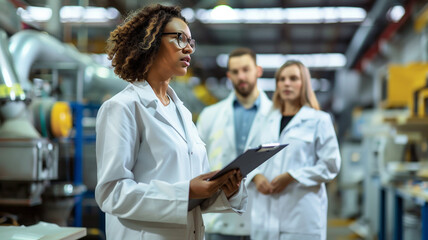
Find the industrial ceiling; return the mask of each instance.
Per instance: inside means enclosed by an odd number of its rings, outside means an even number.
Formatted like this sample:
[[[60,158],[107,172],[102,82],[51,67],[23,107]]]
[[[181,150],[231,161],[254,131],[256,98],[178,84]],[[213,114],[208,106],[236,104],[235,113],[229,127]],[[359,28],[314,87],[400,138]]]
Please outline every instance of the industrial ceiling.
[[[189,22],[193,38],[197,39],[197,49],[192,60],[195,74],[202,79],[213,77],[219,79],[224,78],[226,69],[218,64],[218,55],[227,53],[237,47],[244,46],[252,49],[259,54],[312,54],[335,53],[343,54],[346,58],[345,68],[355,68],[363,55],[391,21],[385,15],[395,5],[405,6],[408,1],[404,0],[262,0],[222,0],[218,1],[204,0],[200,1],[192,0],[151,1],[127,0],[64,0],[62,6],[69,5],[113,7],[119,11],[122,17],[131,11],[152,3],[158,3],[178,5],[185,9],[191,9],[195,12],[199,9],[212,9],[221,4],[227,5],[234,9],[281,9],[304,8],[334,8],[349,7],[363,9],[366,13],[365,19],[358,21],[343,22],[295,23],[290,22],[276,23],[247,23],[243,22],[231,23],[206,23],[197,18]],[[87,46],[79,47],[77,39],[82,27],[76,24],[71,27],[64,25],[60,37],[63,42],[75,42],[81,51],[101,53],[108,35],[121,20],[109,24],[87,25]],[[333,83],[336,68],[319,67],[310,69],[313,77],[327,79]],[[11,0],[22,5],[45,7],[56,0]],[[276,69],[265,69],[263,77],[272,78]]]

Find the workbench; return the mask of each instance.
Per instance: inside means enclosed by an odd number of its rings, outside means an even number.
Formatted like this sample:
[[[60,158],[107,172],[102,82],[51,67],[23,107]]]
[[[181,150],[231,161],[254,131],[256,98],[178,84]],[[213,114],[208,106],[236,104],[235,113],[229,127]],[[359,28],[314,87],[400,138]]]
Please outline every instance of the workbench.
[[[38,222],[40,223],[34,225],[28,226],[0,226],[0,239],[17,240],[73,240],[81,238],[87,235],[86,228],[78,227],[61,227],[55,224],[43,222]]]

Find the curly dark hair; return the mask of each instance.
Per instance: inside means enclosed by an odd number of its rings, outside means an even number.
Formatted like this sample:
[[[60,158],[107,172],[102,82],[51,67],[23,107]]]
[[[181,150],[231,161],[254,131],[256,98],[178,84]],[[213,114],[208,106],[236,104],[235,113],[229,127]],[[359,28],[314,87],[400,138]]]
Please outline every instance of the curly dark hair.
[[[159,49],[161,42],[162,33],[167,23],[173,18],[180,18],[187,24],[186,20],[181,14],[181,8],[176,6],[165,6],[158,4],[145,7],[130,14],[121,25],[111,32],[107,42],[106,51],[110,60],[112,60],[112,65],[116,74],[123,79],[129,82],[140,81],[145,79],[156,55]]]

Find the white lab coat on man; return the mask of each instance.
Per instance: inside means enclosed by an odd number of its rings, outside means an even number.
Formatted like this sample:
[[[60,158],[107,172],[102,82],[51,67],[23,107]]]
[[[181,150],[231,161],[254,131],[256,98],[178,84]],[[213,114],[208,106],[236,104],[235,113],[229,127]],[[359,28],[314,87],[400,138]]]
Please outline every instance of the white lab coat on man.
[[[268,181],[283,173],[287,172],[298,181],[290,184],[280,194],[264,195],[258,191],[252,199],[257,208],[252,208],[252,240],[297,240],[325,240],[327,225],[327,208],[328,204],[325,183],[335,178],[339,171],[341,160],[335,131],[329,114],[304,106],[299,111],[292,119],[279,136],[280,124],[282,116],[279,110],[275,109],[270,113],[265,124],[266,128],[262,135],[263,141],[277,142],[279,137],[279,142],[289,144],[286,148],[270,159],[259,168]]]
[[[191,113],[187,110],[171,88],[166,91],[175,103],[182,119],[185,135],[181,135],[160,105],[161,103],[147,82],[137,82],[129,85],[122,91],[103,104],[98,113],[96,126],[97,136],[96,145],[98,182],[95,191],[96,202],[106,214],[106,229],[107,239],[118,239],[176,240],[191,239],[202,240],[204,236],[204,228],[201,211],[244,211],[246,200],[246,190],[242,186],[237,194],[228,201],[224,193],[220,191],[201,205],[188,212],[189,192],[189,184],[191,179],[203,173],[210,172],[204,144],[198,135],[197,130],[191,119]]]
[[[233,91],[228,97],[220,102],[205,108],[201,113],[198,119],[197,126],[200,136],[206,144],[210,165],[212,170],[217,170],[222,168],[232,161],[237,157],[235,137],[234,115],[233,108],[233,102],[236,97],[235,92]],[[251,200],[251,191],[249,191],[247,207],[247,211],[242,215],[226,213],[219,214],[215,213],[203,215],[207,233],[215,233],[227,235],[250,235]],[[260,95],[260,105],[253,122],[246,142],[245,149],[258,146],[262,143],[259,138],[260,133],[263,129],[263,125],[265,118],[271,107],[271,102],[264,92],[259,89]],[[251,179],[247,178],[247,185]]]

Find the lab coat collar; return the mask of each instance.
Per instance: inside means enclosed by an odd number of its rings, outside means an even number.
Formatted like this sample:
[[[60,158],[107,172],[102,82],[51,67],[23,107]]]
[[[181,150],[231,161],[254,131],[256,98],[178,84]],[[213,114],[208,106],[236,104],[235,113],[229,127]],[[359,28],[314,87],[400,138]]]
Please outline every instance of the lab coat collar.
[[[261,101],[260,107],[261,106],[259,110],[261,115],[266,116],[269,112],[271,109],[270,107],[266,107],[267,105],[271,106],[271,104],[270,100],[266,94],[263,90],[259,89]]]
[[[267,115],[270,109],[266,107],[264,107],[269,101],[269,99],[264,91],[259,88],[258,87],[259,93],[260,103],[258,107],[258,112],[259,110],[262,114],[263,115]],[[236,94],[234,90],[233,90],[226,99],[226,100],[231,108],[231,110],[233,109],[233,105],[236,98]]]
[[[155,102],[156,105],[161,104],[149,83],[146,81],[140,81],[142,82],[137,82],[131,83],[135,86],[142,90],[137,92],[143,105],[147,107],[150,103]],[[168,85],[167,93],[172,99],[174,101],[176,105],[180,104],[181,105],[183,104],[181,100],[178,97],[173,89],[169,86]]]
[[[306,106],[301,107],[299,111],[297,113],[292,119],[289,124],[288,124],[284,130],[285,133],[287,130],[299,125],[303,122],[310,119],[314,118],[314,115],[316,110],[310,107],[305,105]]]
[[[233,90],[226,99],[226,103],[228,107],[226,109],[224,116],[228,116],[225,126],[229,129],[226,133],[228,137],[227,138],[231,147],[234,151],[236,150],[235,133],[234,121],[233,106],[234,102],[236,98],[236,94]],[[271,109],[271,104],[269,99],[264,91],[258,88],[259,92],[260,104],[255,118],[253,124],[257,124],[258,121],[263,121],[268,114]],[[245,148],[251,147],[248,144],[252,143],[254,138],[257,137],[255,134],[258,130],[257,128],[251,127],[245,146]]]
[[[149,83],[146,80],[141,82],[137,82],[131,83],[140,90],[136,92],[139,96],[141,102],[146,108],[152,107],[156,110],[155,117],[174,128],[175,131],[188,143],[187,135],[188,137],[188,131],[187,133],[188,126],[186,126],[185,115],[185,111],[183,111],[183,103],[178,97],[174,90],[168,85],[167,93],[174,102],[179,112],[182,119],[184,130],[186,136],[183,136],[179,130],[178,132],[178,127],[173,124],[160,108],[160,104],[162,104],[157,97]]]
[[[236,155],[236,151],[235,132],[234,120],[233,107],[233,102],[235,97],[235,93],[236,92],[232,91],[229,95],[225,100],[226,107],[223,110],[223,111],[221,115],[222,117],[217,120],[221,122],[220,126],[223,126],[223,131],[224,131],[226,136],[228,136],[224,139],[229,143],[224,143],[228,145],[229,145],[232,152],[230,154]]]
[[[257,111],[260,107],[261,103],[261,99],[260,94],[255,101],[252,107],[250,108],[255,108],[256,110]],[[237,107],[242,106],[238,99],[237,98],[236,94],[235,93],[235,98],[233,100],[233,108],[235,109]]]
[[[315,109],[314,109],[310,107],[305,105],[306,106],[301,107],[301,108],[298,112],[295,117],[301,121],[308,120],[313,118],[315,113]]]
[[[256,115],[253,121],[253,125],[250,130],[248,134],[247,141],[245,145],[246,150],[247,149],[251,147],[257,147],[255,146],[250,145],[253,144],[258,137],[258,134],[260,131],[257,126],[262,126],[261,122],[264,122],[270,109],[271,105],[271,103],[265,92],[260,89],[259,90],[259,94],[260,104]]]
[[[233,107],[233,102],[236,97],[235,91],[233,90],[232,90],[229,95],[226,99],[226,100],[231,107]]]

